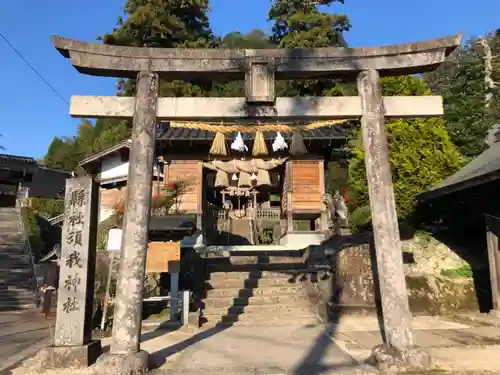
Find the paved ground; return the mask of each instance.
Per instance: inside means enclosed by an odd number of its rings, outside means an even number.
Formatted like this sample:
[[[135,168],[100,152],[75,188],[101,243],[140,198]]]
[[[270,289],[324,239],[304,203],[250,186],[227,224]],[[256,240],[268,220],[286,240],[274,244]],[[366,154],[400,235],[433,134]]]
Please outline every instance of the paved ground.
[[[171,334],[171,339],[175,339],[176,343],[167,347],[163,345],[165,338],[161,336],[151,339],[143,346],[149,348],[155,365],[166,370],[171,374],[180,373],[204,374],[209,373],[217,374],[222,372],[229,373],[242,373],[281,374],[285,373],[296,374],[316,374],[337,370],[342,368],[347,369],[358,365],[357,361],[350,355],[337,346],[331,339],[327,328],[323,326],[298,326],[257,327],[235,326],[226,329],[214,328],[193,335],[189,333],[176,332]]]
[[[339,324],[304,326],[295,325],[263,327],[234,326],[226,329],[214,328],[202,331],[196,330],[156,330],[143,333],[141,348],[151,353],[152,362],[158,373],[172,375],[274,375],[365,374],[374,374],[374,370],[363,364],[370,354],[372,347],[382,342],[377,319],[368,317],[343,317]],[[500,351],[500,327],[484,324],[484,322],[460,321],[436,317],[414,317],[413,326],[416,345],[430,351],[436,370],[447,370],[449,374],[483,373],[500,374],[500,363],[497,356]],[[22,368],[13,371],[13,375],[28,375],[41,373],[36,367],[36,358]],[[90,375],[93,369],[50,371],[46,375]],[[105,347],[110,341],[105,337],[102,342]]]
[[[8,368],[27,357],[35,354],[42,347],[46,346],[51,335],[50,327],[54,325],[54,320],[50,319],[46,321],[43,316],[39,311],[25,311],[27,312],[0,313],[0,375]]]

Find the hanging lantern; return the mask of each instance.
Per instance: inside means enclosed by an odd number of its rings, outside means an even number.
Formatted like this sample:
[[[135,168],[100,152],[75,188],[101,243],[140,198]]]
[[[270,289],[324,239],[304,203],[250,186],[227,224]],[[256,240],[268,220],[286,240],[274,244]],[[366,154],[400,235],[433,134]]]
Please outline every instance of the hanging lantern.
[[[227,153],[226,142],[224,134],[220,132],[217,132],[216,134],[210,150],[209,154],[213,155],[222,156],[227,156]]]
[[[231,149],[239,152],[243,152],[248,151],[248,149],[246,145],[244,143],[242,136],[240,132],[239,131],[235,139],[232,143],[231,145]]]
[[[295,156],[303,155],[307,154],[307,150],[305,145],[301,134],[300,131],[295,131],[297,132],[294,132],[292,137],[290,149],[290,154],[294,155]]]
[[[275,140],[273,142],[272,147],[274,152],[281,151],[282,151],[288,148],[288,146],[284,138],[278,130]]]
[[[238,179],[238,177],[236,173],[235,172],[232,176],[232,180],[235,181],[239,180]]]
[[[258,180],[257,179],[257,177],[255,173],[252,173],[251,177],[252,181]]]
[[[255,156],[263,156],[268,155],[268,150],[265,141],[263,133],[261,131],[257,131],[255,135],[255,138],[252,151],[252,155]]]

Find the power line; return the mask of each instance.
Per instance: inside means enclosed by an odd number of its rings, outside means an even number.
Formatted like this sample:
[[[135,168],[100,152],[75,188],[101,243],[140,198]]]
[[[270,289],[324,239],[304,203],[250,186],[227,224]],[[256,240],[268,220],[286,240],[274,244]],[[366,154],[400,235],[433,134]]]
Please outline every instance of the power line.
[[[26,60],[23,56],[9,41],[0,31],[0,36],[15,53],[28,65],[31,69],[48,87],[62,100],[68,105],[69,105],[68,101],[65,99],[63,97],[43,76]]]

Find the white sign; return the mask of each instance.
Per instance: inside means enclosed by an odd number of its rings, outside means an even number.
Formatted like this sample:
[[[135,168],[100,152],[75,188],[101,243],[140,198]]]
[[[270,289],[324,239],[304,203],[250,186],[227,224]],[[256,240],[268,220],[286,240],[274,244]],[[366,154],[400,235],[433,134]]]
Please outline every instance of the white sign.
[[[107,247],[107,251],[120,251],[121,249],[122,235],[122,229],[116,228],[114,228],[109,230],[108,235]]]

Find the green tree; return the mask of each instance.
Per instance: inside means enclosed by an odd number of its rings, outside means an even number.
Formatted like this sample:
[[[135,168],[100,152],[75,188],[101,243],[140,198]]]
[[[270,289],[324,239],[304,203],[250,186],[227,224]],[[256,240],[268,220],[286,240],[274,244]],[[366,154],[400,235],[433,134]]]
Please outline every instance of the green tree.
[[[144,47],[182,48],[208,48],[217,46],[218,42],[214,36],[209,24],[208,15],[208,0],[127,0],[124,9],[124,15],[118,18],[118,24],[111,33],[106,34],[101,38],[105,44]],[[162,79],[160,83],[160,96],[169,97],[174,96],[202,96],[207,87],[199,82],[170,81]],[[119,94],[126,96],[133,96],[135,92],[135,80],[120,80],[118,86]]]
[[[319,11],[318,5],[328,6],[336,2],[343,3],[343,0],[324,0],[314,1],[292,0],[276,0],[270,10],[269,19],[275,22],[272,29],[272,40],[282,48],[306,48],[340,46],[347,46],[342,33],[349,30],[351,26],[347,15],[343,14],[335,14]]]
[[[305,48],[328,47],[347,47],[343,34],[350,29],[351,25],[346,14],[334,14],[318,10],[319,5],[328,6],[338,2],[343,4],[343,0],[327,0],[313,1],[291,0],[275,0],[271,8],[268,17],[273,23],[271,39],[279,48]],[[276,89],[278,96],[339,96],[352,94],[356,88],[351,84],[342,84],[339,80],[325,79],[318,79],[314,80],[299,80],[279,82]]]
[[[387,124],[389,144],[390,160],[398,216],[403,219],[407,219],[411,217],[417,202],[416,197],[427,188],[436,184],[459,169],[464,164],[464,159],[450,138],[441,119],[437,118],[421,119],[404,119],[389,121]],[[352,143],[352,156],[349,166],[349,184],[353,193],[354,203],[358,211],[366,211],[369,203],[365,167],[364,154],[360,134]],[[428,95],[432,93],[422,78],[410,76],[383,78],[382,85],[384,95]]]
[[[95,153],[103,150],[121,141],[130,137],[130,128],[127,121],[111,119],[98,119],[94,125],[90,120],[83,119],[78,126],[77,135],[73,137],[55,137],[49,146],[47,153],[43,160],[43,164],[48,166],[54,168],[78,172],[82,172],[78,167],[78,163],[85,158]]]
[[[462,46],[454,53],[447,60],[438,70],[425,76],[432,90],[442,95],[444,100],[445,114],[444,118],[447,129],[453,141],[464,155],[472,157],[482,152],[486,146],[484,141],[488,130],[495,124],[500,122],[500,57],[500,29],[494,33],[490,33],[481,38],[472,39]],[[482,41],[486,42],[492,56],[490,77],[496,87],[488,87],[485,80],[487,56]]]

